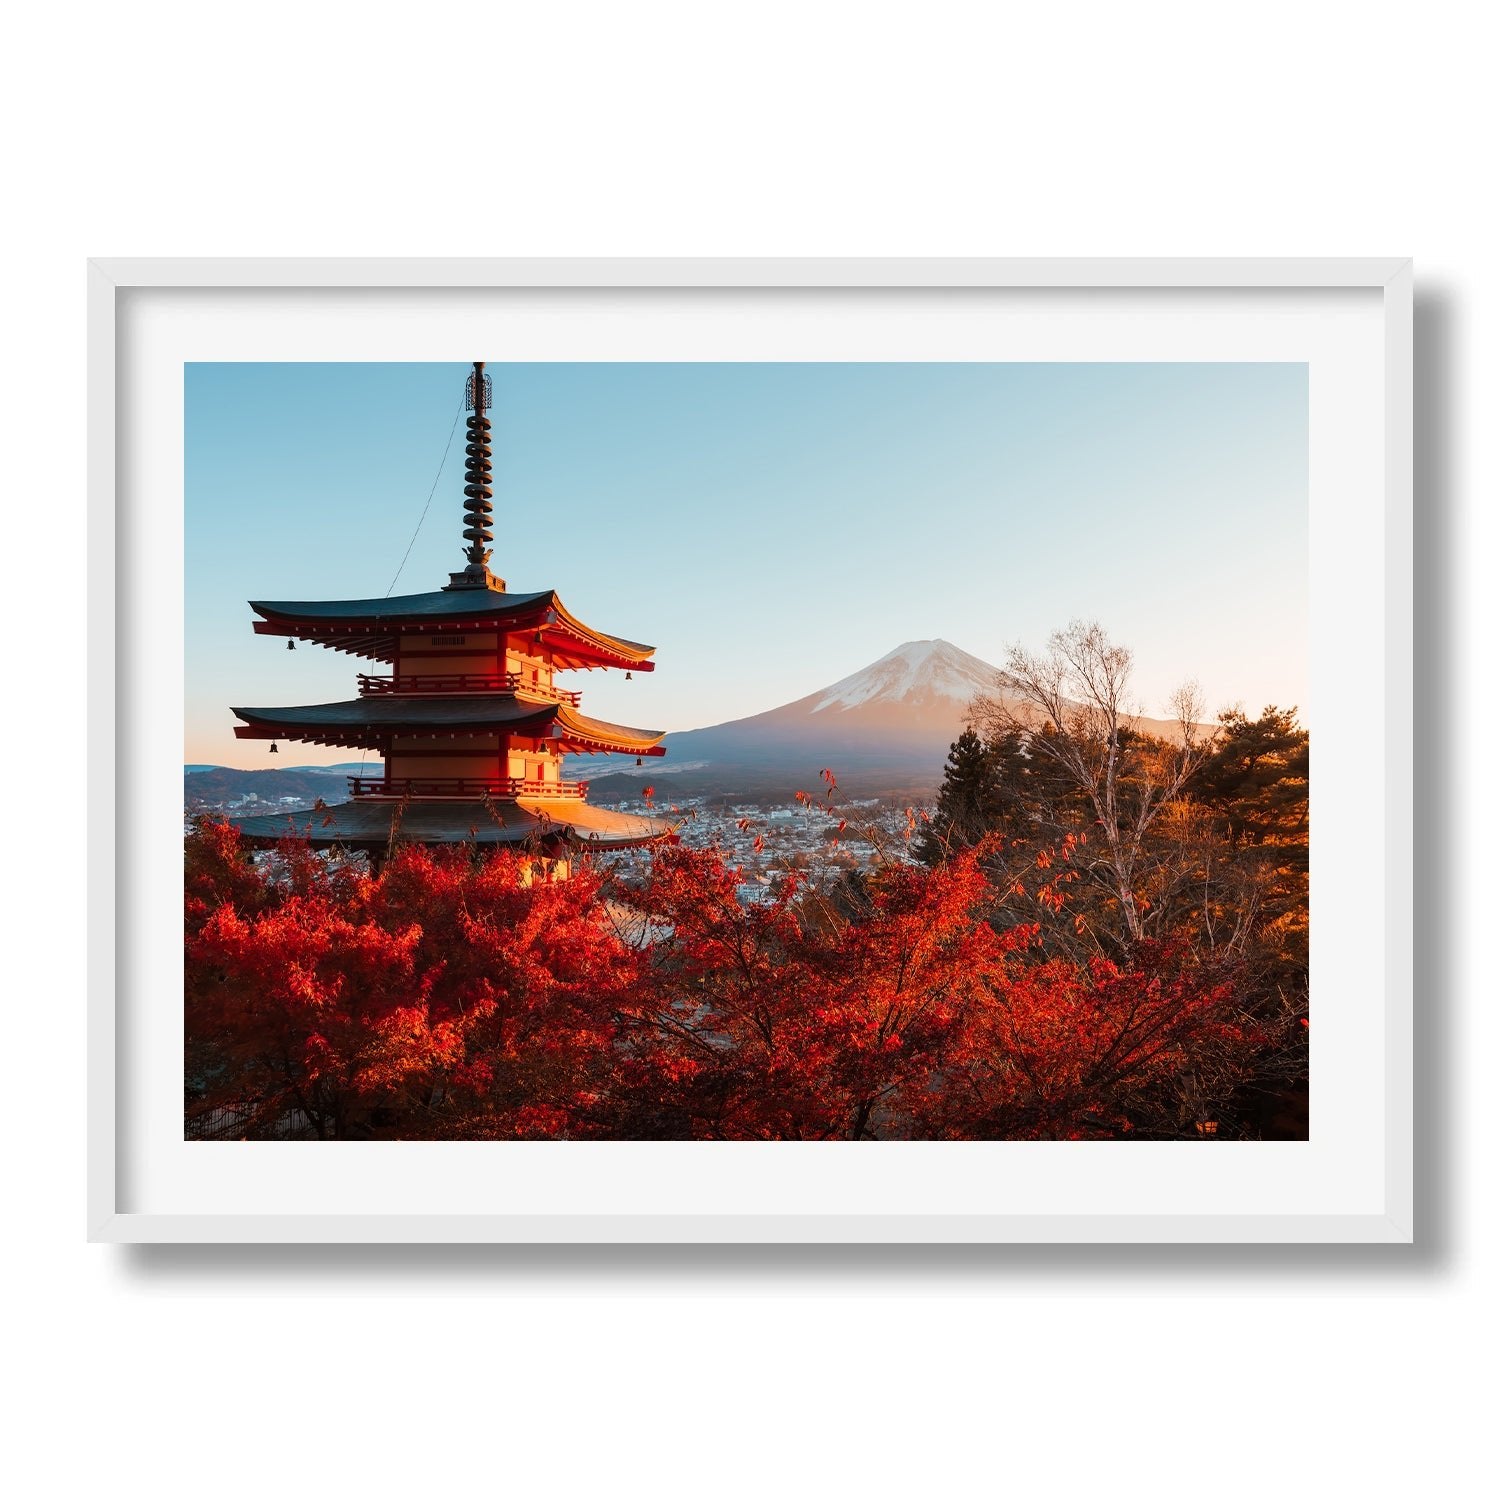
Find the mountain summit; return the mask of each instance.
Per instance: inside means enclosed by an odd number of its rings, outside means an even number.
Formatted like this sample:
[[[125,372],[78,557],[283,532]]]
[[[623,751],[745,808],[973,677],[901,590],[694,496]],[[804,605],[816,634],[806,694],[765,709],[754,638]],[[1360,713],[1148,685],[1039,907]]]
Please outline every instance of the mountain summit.
[[[976,694],[994,692],[1000,677],[996,668],[942,639],[906,642],[872,664],[812,696],[817,699],[810,712],[843,711],[875,703],[896,702],[913,707],[950,699],[966,706]]]

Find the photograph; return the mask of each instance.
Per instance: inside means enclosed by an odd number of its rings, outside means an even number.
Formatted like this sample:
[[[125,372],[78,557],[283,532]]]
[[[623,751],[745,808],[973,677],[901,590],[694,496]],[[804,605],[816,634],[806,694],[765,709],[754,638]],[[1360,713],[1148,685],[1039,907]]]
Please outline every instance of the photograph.
[[[1309,374],[1298,362],[471,362],[185,362],[183,1138],[190,1142],[574,1141],[1282,1143],[1309,1139],[1309,1061]]]
[[[8,342],[11,885],[12,1151],[12,1462],[22,1494],[259,1497],[287,1486],[364,1500],[457,1486],[543,1500],[1004,1496],[1238,1500],[1468,1496],[1495,1467],[1482,1329],[1495,1321],[1500,1204],[1492,1138],[1496,876],[1483,829],[1500,553],[1500,381],[1493,61],[1469,7],[853,5],[158,6],[17,7],[9,16]]]

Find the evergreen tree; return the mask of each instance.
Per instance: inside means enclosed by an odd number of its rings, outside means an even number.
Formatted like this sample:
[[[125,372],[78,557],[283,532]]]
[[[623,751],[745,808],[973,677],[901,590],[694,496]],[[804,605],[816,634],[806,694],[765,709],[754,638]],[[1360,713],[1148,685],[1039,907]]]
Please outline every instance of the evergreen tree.
[[[1002,823],[1004,810],[997,753],[968,726],[951,746],[933,819],[918,840],[916,854],[923,863],[935,867],[952,855],[972,846]]]
[[[1309,735],[1297,722],[1295,710],[1283,711],[1271,705],[1254,721],[1238,710],[1220,715],[1221,733],[1212,751],[1189,783],[1188,793],[1223,817],[1232,843],[1237,847],[1282,846],[1305,866],[1308,825]]]
[[[1270,980],[1284,989],[1305,990],[1307,955],[1309,816],[1309,734],[1298,722],[1294,712],[1270,706],[1254,721],[1238,710],[1220,716],[1221,732],[1212,752],[1188,787],[1189,793],[1218,823],[1230,853],[1230,864],[1254,885],[1257,935],[1263,951],[1258,955]],[[1247,896],[1239,894],[1237,904],[1244,908]]]

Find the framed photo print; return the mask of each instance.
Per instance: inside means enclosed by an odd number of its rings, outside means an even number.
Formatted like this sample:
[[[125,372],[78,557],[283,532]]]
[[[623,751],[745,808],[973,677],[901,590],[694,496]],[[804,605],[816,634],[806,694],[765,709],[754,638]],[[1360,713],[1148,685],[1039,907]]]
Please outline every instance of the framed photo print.
[[[91,928],[90,1229],[100,1240],[369,1241],[1402,1241],[1411,1239],[1411,265],[1404,261],[505,261],[104,261],[90,265]]]

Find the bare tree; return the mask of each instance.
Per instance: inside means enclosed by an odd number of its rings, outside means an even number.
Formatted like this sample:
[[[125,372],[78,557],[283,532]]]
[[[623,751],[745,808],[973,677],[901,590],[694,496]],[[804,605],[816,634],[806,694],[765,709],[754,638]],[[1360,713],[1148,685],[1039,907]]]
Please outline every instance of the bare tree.
[[[989,738],[1012,731],[1025,735],[1030,753],[1049,759],[1063,782],[1084,798],[1095,819],[1097,840],[1090,860],[1118,901],[1125,943],[1132,945],[1145,936],[1145,904],[1139,882],[1148,859],[1147,834],[1160,814],[1179,797],[1188,778],[1210,749],[1213,737],[1202,734],[1203,701],[1196,683],[1186,683],[1171,696],[1173,731],[1167,740],[1142,735],[1139,717],[1126,702],[1133,659],[1128,648],[1114,644],[1098,623],[1077,621],[1051,635],[1044,653],[1012,647],[995,695],[979,697],[972,708],[976,722]]]

